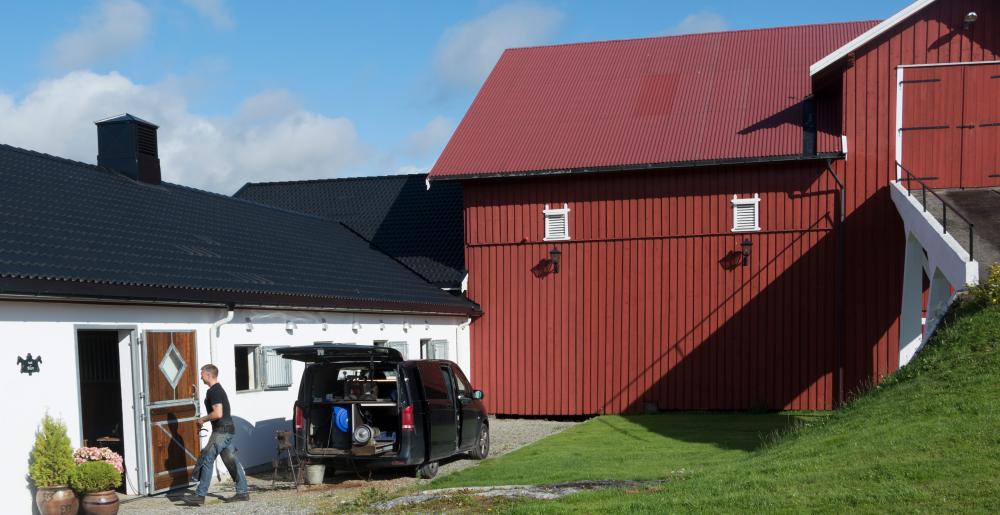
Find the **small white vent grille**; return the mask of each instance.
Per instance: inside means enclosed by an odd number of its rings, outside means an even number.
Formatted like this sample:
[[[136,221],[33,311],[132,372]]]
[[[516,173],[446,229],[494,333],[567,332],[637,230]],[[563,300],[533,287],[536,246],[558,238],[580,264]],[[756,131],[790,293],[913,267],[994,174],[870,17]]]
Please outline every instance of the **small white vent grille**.
[[[548,204],[543,211],[544,219],[545,241],[560,240],[570,240],[569,223],[569,209],[567,204],[564,204],[562,208],[551,209]]]
[[[732,200],[733,208],[733,223],[732,232],[739,232],[760,231],[759,220],[759,207],[760,199],[758,194],[755,194],[753,198],[747,198],[741,199],[734,195]]]

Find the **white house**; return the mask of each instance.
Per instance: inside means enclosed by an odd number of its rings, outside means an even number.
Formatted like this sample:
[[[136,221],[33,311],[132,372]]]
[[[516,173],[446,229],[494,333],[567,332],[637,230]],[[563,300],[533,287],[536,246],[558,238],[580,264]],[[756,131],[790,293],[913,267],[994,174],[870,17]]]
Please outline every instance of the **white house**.
[[[302,365],[278,358],[270,348],[328,342],[394,346],[411,359],[434,357],[452,359],[468,371],[469,354],[468,323],[479,307],[459,295],[442,291],[347,228],[328,220],[161,182],[156,151],[155,126],[129,115],[98,122],[99,150],[97,167],[0,144],[0,341],[11,367],[0,380],[5,395],[0,404],[10,416],[3,445],[10,462],[0,473],[13,512],[29,512],[34,499],[26,468],[37,424],[46,412],[65,421],[73,445],[109,446],[124,453],[128,494],[148,494],[188,485],[193,462],[207,434],[199,434],[193,420],[201,413],[204,390],[196,372],[206,363],[216,364],[232,405],[240,457],[247,467],[270,462],[275,454],[274,431],[288,429]]]

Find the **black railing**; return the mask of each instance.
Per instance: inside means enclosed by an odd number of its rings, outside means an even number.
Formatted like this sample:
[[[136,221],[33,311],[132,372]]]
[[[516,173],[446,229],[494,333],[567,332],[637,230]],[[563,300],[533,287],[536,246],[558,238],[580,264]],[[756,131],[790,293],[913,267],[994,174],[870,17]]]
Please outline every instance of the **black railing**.
[[[916,197],[912,183],[915,182],[920,185],[920,201],[924,212],[927,212],[927,194],[928,192],[942,204],[942,223],[944,234],[948,234],[948,211],[949,209],[963,221],[967,224],[969,241],[968,247],[970,260],[974,260],[974,232],[973,223],[966,218],[952,205],[946,201],[936,192],[927,185],[922,178],[918,177],[899,163],[895,162],[897,168],[902,171],[900,180],[907,191],[909,195]]]

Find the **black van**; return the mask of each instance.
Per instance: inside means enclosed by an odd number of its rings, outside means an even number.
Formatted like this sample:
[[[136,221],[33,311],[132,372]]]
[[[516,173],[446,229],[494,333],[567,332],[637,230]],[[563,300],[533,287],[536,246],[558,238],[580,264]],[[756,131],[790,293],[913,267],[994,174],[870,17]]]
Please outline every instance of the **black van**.
[[[404,361],[399,351],[386,347],[323,343],[309,346],[279,348],[275,351],[284,358],[306,362],[294,411],[294,429],[296,446],[300,456],[312,463],[323,462],[338,468],[414,467],[422,478],[430,478],[436,475],[439,461],[463,453],[475,459],[484,459],[489,451],[489,425],[482,392],[472,388],[457,364],[444,360]]]

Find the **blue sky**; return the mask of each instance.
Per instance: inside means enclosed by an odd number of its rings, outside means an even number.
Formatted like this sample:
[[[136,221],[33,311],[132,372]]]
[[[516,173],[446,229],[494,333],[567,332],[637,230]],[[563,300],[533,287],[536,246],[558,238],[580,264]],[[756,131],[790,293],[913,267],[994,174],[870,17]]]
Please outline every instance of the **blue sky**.
[[[907,1],[647,2],[504,2],[500,1],[434,2],[284,2],[205,0],[102,0],[85,2],[17,2],[6,5],[0,23],[0,48],[5,49],[0,77],[0,141],[93,163],[97,139],[92,121],[128,110],[160,125],[161,157],[165,179],[229,194],[246,181],[283,180],[423,171],[431,166],[502,49],[506,47],[812,23],[885,18],[907,5]]]

